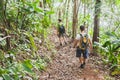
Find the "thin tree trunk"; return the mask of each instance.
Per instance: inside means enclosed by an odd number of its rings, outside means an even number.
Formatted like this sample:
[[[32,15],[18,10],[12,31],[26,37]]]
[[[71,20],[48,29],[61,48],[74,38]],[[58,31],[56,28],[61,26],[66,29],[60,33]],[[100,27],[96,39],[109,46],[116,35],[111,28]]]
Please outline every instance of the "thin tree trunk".
[[[4,0],[2,0],[0,1],[1,3],[1,13],[2,19],[4,26],[4,28],[9,30],[11,28],[10,21],[11,20],[8,20],[6,16],[7,16],[6,11],[7,4],[8,0],[5,1],[5,5],[3,5]],[[6,38],[6,42],[7,44],[6,43],[7,50],[9,50],[11,46],[10,41],[10,37]],[[7,31],[5,29],[5,36],[8,36],[9,35]]]
[[[60,20],[61,16],[61,10],[59,10],[58,17]]]
[[[100,16],[100,12],[101,0],[96,0],[95,9],[94,23],[94,27],[93,36],[93,44],[95,42],[99,42],[99,28]],[[93,54],[94,56],[98,51],[98,47],[94,47]]]
[[[76,26],[77,22],[77,14],[76,16],[77,8],[76,10],[77,6],[77,0],[74,0],[74,4],[73,13],[73,18],[72,31],[72,38],[74,39],[76,35],[75,36],[76,32],[76,28],[77,24]]]
[[[67,0],[66,0],[64,4],[63,3],[62,12],[62,19],[64,19],[65,13],[67,12],[65,12],[67,4]]]
[[[95,42],[99,42],[99,37],[98,39],[99,35],[99,28],[100,16],[100,12],[101,0],[96,0],[95,9],[95,13],[94,22],[94,26],[93,39],[93,44]]]
[[[74,0],[74,4],[73,13],[73,17],[72,30],[72,39],[74,39],[76,35],[76,31],[78,24],[78,15],[80,3],[80,1],[76,0]]]
[[[86,3],[84,3],[84,20],[86,16]],[[86,23],[87,22],[84,22],[84,27]]]
[[[68,0],[67,8],[66,13],[66,30],[68,33],[68,16],[69,6],[70,0]]]

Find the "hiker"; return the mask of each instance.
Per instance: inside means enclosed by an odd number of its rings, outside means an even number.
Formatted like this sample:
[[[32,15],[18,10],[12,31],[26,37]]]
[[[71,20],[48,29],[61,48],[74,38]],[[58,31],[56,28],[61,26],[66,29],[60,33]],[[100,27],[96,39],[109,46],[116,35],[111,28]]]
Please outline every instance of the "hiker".
[[[58,23],[57,34],[59,39],[60,45],[61,47],[63,44],[63,43],[67,44],[65,36],[65,28],[63,24],[61,19],[58,19]]]
[[[89,52],[92,52],[92,43],[89,36],[85,31],[85,26],[81,25],[80,28],[81,33],[77,34],[76,38],[75,39],[73,47],[74,47],[78,48],[76,50],[76,57],[78,57],[80,62],[80,68],[84,68],[86,63],[86,61],[89,55]]]

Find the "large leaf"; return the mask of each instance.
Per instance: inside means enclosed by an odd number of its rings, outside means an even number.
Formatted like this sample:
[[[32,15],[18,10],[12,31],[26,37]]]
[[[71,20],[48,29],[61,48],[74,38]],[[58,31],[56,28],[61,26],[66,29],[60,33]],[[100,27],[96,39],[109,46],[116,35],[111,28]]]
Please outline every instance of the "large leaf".
[[[32,68],[33,67],[30,61],[31,60],[25,60],[22,64],[25,71],[30,72],[28,73],[33,73]]]
[[[106,47],[112,44],[111,43],[110,41],[106,41],[103,45],[103,47]]]
[[[4,74],[2,75],[4,79],[5,80],[11,80],[11,78],[8,74]]]
[[[0,68],[0,77],[3,73],[4,74],[8,72],[8,70]]]
[[[120,44],[120,40],[118,39],[119,40],[114,40],[113,39],[112,44]]]
[[[105,32],[106,35],[113,38],[117,39],[118,37],[116,33],[114,32]]]

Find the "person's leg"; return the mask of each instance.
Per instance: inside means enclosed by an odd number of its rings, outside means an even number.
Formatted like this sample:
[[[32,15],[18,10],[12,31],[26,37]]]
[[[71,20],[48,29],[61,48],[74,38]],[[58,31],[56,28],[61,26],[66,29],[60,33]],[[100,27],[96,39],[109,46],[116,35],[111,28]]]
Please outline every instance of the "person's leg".
[[[67,44],[66,41],[66,39],[64,33],[62,33],[61,37],[62,35],[62,42],[66,44]]]
[[[58,35],[59,38],[60,46],[62,46],[62,43],[61,34]]]
[[[67,40],[66,39],[65,34],[64,32],[63,37],[64,43],[67,44]]]
[[[81,65],[83,63],[82,59],[83,61],[82,57],[79,57],[79,61]]]
[[[60,37],[60,44],[62,47],[62,37]]]
[[[80,68],[82,68],[83,62],[82,52],[78,47],[78,54],[79,58]]]
[[[83,57],[83,67],[84,67],[89,56],[88,49],[86,49],[83,55],[84,59]]]

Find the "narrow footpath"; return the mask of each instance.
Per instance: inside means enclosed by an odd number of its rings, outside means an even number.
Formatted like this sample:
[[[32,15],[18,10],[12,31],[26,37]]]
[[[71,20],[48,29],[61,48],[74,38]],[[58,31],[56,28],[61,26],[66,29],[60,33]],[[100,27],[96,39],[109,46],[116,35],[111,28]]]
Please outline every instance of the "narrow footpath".
[[[53,38],[50,38],[52,42],[53,42],[56,47],[57,52],[54,58],[51,63],[47,66],[47,69],[40,74],[40,80],[116,80],[112,78],[109,78],[109,74],[107,70],[106,71],[105,66],[102,65],[102,62],[100,58],[101,57],[95,56],[90,55],[88,62],[87,61],[86,65],[84,69],[79,68],[80,65],[79,62],[78,58],[75,57],[75,48],[72,48],[72,43],[71,43],[69,38],[66,40],[68,41],[67,45],[59,46],[59,44],[57,36],[55,32],[55,29],[54,31],[50,31],[54,33],[50,36]]]

